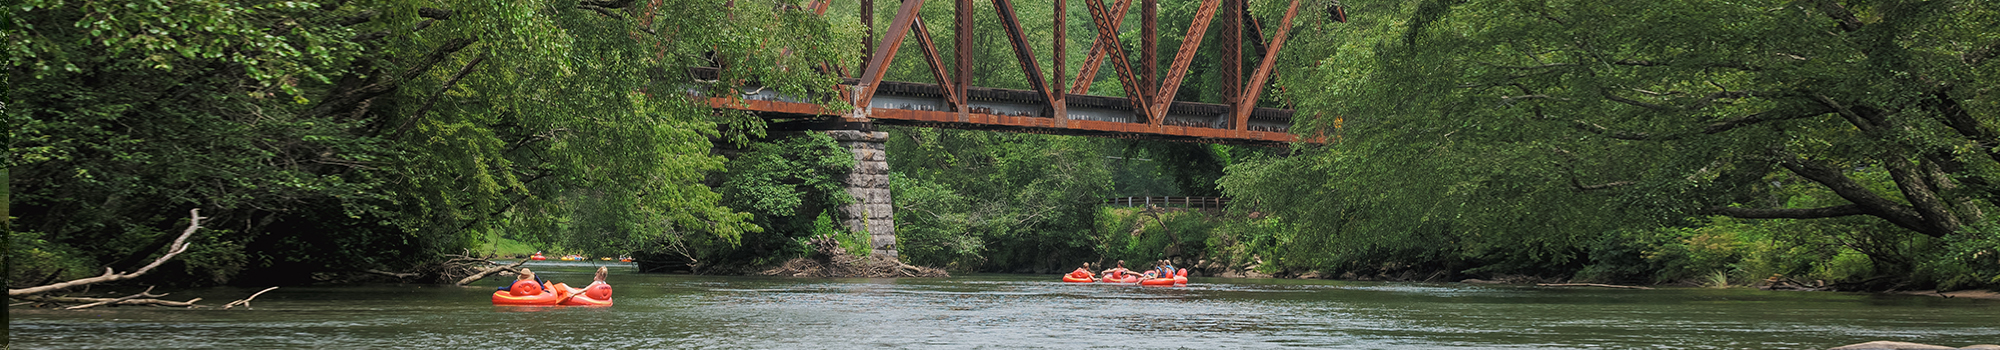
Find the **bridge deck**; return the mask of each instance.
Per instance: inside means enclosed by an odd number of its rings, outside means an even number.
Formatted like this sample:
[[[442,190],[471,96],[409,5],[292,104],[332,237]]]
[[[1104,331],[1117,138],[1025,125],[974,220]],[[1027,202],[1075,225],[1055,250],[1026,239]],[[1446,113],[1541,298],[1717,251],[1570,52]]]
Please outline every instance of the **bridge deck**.
[[[1208,143],[1282,146],[1300,139],[1287,132],[1294,112],[1286,109],[1258,108],[1252,111],[1248,127],[1243,130],[1232,129],[1228,117],[1229,105],[1177,101],[1170,106],[1167,118],[1159,125],[1139,122],[1127,98],[1072,94],[1067,97],[1068,115],[1066,119],[1050,118],[1051,110],[1042,94],[1031,90],[968,88],[969,111],[953,111],[936,84],[883,81],[871,103],[870,120],[877,124],[985,130],[1012,132]],[[751,111],[772,118],[798,118],[848,115],[848,111],[827,109],[808,100],[779,94],[769,90],[760,90],[739,97],[708,97],[707,101],[712,107]],[[714,68],[696,68],[692,72],[700,79],[714,79]]]

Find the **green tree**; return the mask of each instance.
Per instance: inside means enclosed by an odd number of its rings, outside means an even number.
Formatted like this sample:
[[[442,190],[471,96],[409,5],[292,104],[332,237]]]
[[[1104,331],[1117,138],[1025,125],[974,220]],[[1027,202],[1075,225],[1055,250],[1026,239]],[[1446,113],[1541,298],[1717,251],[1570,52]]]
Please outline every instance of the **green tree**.
[[[757,228],[700,180],[722,168],[723,158],[709,154],[711,138],[739,142],[762,135],[762,121],[739,113],[716,113],[687,92],[718,94],[746,81],[806,97],[836,82],[808,68],[820,62],[853,59],[846,45],[824,45],[820,40],[843,35],[826,21],[778,3],[580,1],[495,3],[383,1],[121,3],[32,1],[19,4],[3,33],[11,94],[8,106],[14,213],[46,252],[69,252],[70,260],[122,268],[155,252],[187,207],[204,207],[217,223],[188,256],[188,273],[228,277],[237,268],[268,271],[274,276],[304,276],[298,270],[404,269],[464,248],[491,231],[547,245],[565,241],[599,255],[705,239],[731,243]],[[727,67],[716,81],[696,81],[684,67],[717,64]]]
[[[912,264],[963,270],[1051,270],[1084,259],[1095,260],[1095,209],[1112,188],[1107,154],[1111,141],[1091,138],[918,128],[893,128],[887,147],[893,173],[891,185],[896,197],[896,216],[900,253]]]
[[[856,163],[853,154],[824,133],[807,132],[753,145],[731,159],[719,189],[727,206],[753,214],[752,222],[765,230],[763,234],[744,237],[739,244],[712,244],[701,248],[701,260],[714,264],[740,264],[761,265],[798,257],[809,239],[825,226],[831,227],[830,216],[841,206],[853,202],[842,181]]]
[[[1295,193],[1333,193],[1319,212],[1292,211],[1293,217],[1317,216],[1374,235],[1437,235],[1397,242],[1420,247],[1429,239],[1489,265],[1497,260],[1522,260],[1502,265],[1573,269],[1588,246],[1615,228],[1689,225],[1699,215],[1808,219],[1863,217],[1931,238],[1974,233],[1994,199],[1994,96],[1986,90],[1999,70],[1989,62],[2000,42],[1994,27],[2000,8],[1980,1],[1775,1],[1761,2],[1637,1],[1442,1],[1354,3],[1355,22],[1337,26],[1307,21],[1290,57],[1313,60],[1283,69],[1281,83],[1306,112],[1346,117],[1299,121],[1308,129],[1341,137],[1337,144],[1304,153],[1310,160],[1278,160],[1279,172],[1325,170],[1331,179],[1305,183],[1247,171],[1233,190],[1287,197],[1269,187],[1286,184],[1325,189]],[[1908,271],[1892,254],[1875,255],[1885,272]],[[1832,201],[1789,201],[1800,194]]]

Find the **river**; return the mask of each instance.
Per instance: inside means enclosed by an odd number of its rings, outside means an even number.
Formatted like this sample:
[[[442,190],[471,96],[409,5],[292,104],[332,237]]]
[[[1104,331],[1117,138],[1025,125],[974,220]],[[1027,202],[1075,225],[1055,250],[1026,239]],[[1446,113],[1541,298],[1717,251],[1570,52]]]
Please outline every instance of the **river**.
[[[975,275],[938,279],[805,279],[765,277],[634,274],[629,266],[613,266],[614,307],[506,307],[490,305],[487,295],[505,279],[488,279],[469,287],[406,285],[283,287],[256,298],[251,309],[220,310],[219,306],[257,291],[252,288],[209,288],[174,292],[168,299],[204,298],[205,309],[118,307],[76,311],[11,307],[11,346],[17,349],[207,349],[211,348],[592,349],[707,348],[745,349],[952,348],[1191,348],[1448,349],[1536,348],[1651,349],[1821,349],[1879,339],[1955,346],[2000,342],[2000,301],[1891,295],[1686,288],[1646,290],[1310,280],[1194,278],[1192,286],[1178,288],[1059,283],[1056,275]],[[551,281],[587,284],[591,263],[552,263],[530,265]]]

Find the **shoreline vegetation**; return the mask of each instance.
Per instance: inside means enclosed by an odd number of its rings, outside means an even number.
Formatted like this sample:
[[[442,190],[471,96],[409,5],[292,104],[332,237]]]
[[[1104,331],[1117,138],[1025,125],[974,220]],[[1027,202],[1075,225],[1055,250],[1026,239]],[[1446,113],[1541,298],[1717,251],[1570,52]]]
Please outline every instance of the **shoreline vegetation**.
[[[1955,293],[2000,288],[2000,169],[2000,40],[1989,30],[2000,4],[1992,1],[1814,1],[1767,3],[1692,1],[1359,1],[1306,12],[1273,63],[1274,88],[1251,104],[1295,109],[1292,131],[1329,140],[1274,148],[893,126],[881,150],[892,202],[898,257],[869,255],[869,235],[841,224],[857,153],[822,132],[796,131],[798,123],[713,107],[686,91],[718,96],[751,92],[808,97],[838,111],[841,76],[824,67],[854,68],[865,36],[856,2],[835,2],[825,17],[792,6],[731,6],[735,2],[586,1],[573,9],[539,2],[190,0],[171,4],[34,1],[9,10],[0,29],[6,60],[7,181],[9,288],[24,288],[132,271],[150,271],[120,283],[168,288],[242,284],[296,285],[367,279],[450,282],[495,268],[484,258],[533,250],[666,261],[687,272],[796,275],[942,275],[953,272],[1058,273],[1079,265],[1162,260],[1223,276],[1625,285],[1768,286],[1772,289]],[[1216,103],[1241,86],[1213,64],[1189,67],[1175,100]],[[1130,196],[1228,197],[1228,209],[1107,208],[1103,199]],[[1006,63],[972,67],[979,88],[1033,89],[1039,80]],[[932,81],[919,59],[902,56],[884,81]],[[1160,18],[1192,18],[1203,8],[1198,0],[1162,0]],[[963,49],[985,58],[1016,57],[1013,45],[988,39]],[[180,241],[191,208],[201,208],[206,228]],[[1124,92],[1106,70],[1088,94]],[[1186,58],[1227,52],[1207,44],[1180,50]],[[1051,22],[1025,21],[1017,32],[1049,33]],[[1070,35],[1066,47],[1091,47],[1098,35]],[[678,73],[696,67],[720,67],[713,79]],[[976,21],[977,33],[1003,33],[1002,23]],[[1160,33],[1188,33],[1184,22],[1168,20]],[[1275,2],[1252,5],[1268,24]],[[1051,1],[1023,0],[1021,8],[1052,9]],[[1071,50],[1066,62],[1085,62],[1091,50]]]

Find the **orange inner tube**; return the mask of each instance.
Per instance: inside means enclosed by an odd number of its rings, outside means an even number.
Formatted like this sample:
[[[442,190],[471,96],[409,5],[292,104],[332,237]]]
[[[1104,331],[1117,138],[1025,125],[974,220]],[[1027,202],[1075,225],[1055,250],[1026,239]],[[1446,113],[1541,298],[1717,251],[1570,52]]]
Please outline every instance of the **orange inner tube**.
[[[611,298],[612,292],[612,288],[607,284],[601,281],[597,281],[581,289],[570,288],[570,297],[561,301],[559,305],[580,306],[610,306],[614,303]]]
[[[535,281],[517,281],[511,286],[509,291],[495,291],[490,299],[496,305],[557,305],[571,294],[560,284],[556,284],[555,288],[545,288]]]

